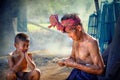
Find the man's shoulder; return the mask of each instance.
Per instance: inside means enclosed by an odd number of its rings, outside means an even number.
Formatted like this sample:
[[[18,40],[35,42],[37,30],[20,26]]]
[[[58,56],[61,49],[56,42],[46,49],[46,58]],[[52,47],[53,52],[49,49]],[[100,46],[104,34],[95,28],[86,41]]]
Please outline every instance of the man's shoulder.
[[[98,41],[97,40],[93,38],[94,39],[90,39],[87,44],[88,48],[91,48],[99,46],[98,45]]]
[[[91,36],[89,36],[88,41],[88,43],[96,43],[97,41],[97,39]]]
[[[97,45],[98,43],[97,39],[91,36],[89,36],[86,42],[87,46],[89,47]]]

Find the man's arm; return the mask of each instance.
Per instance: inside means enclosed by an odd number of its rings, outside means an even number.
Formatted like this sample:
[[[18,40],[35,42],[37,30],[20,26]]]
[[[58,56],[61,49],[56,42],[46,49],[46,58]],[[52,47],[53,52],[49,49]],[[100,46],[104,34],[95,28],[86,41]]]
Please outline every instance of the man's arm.
[[[105,65],[104,64],[102,56],[101,56],[98,44],[96,40],[92,40],[94,41],[88,45],[88,47],[92,61],[93,61],[93,65],[92,69],[94,73],[94,68],[95,70],[96,75],[97,74],[101,74],[104,70]],[[92,71],[91,70],[91,72],[92,72]]]
[[[101,56],[99,50],[98,46],[97,41],[93,41],[92,43],[88,44],[88,49],[90,53],[91,58],[93,62],[92,66],[91,64],[81,64],[77,63],[74,61],[65,61],[65,65],[71,67],[76,68],[89,73],[96,74],[102,74],[102,73],[104,69],[104,64]]]

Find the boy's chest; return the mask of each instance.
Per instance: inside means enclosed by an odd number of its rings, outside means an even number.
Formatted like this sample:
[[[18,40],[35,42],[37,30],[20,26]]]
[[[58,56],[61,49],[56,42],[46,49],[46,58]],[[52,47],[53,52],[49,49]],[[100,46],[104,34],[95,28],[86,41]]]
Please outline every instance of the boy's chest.
[[[21,61],[21,57],[16,57],[12,59],[14,60],[13,61],[15,65],[19,63],[23,65],[20,66],[27,66],[27,60],[25,58],[22,60]]]

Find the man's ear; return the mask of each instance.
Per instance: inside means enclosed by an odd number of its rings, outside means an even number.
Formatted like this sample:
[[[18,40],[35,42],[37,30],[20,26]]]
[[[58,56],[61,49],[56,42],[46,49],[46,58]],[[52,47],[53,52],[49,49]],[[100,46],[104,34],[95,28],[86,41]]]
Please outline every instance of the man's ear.
[[[77,28],[78,31],[82,31],[82,26],[78,25]]]

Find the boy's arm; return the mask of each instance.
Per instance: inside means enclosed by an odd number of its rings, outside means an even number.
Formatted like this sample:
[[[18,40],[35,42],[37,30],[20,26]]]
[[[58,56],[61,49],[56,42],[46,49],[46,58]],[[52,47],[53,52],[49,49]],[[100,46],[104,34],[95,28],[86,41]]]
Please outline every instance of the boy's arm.
[[[14,65],[12,58],[12,53],[11,53],[9,54],[8,55],[8,62],[9,68],[11,71]]]
[[[28,53],[30,54],[26,53],[25,55],[28,65],[28,67],[32,70],[34,70],[36,68],[36,64],[34,62],[32,58],[32,54]]]
[[[10,68],[12,71],[17,72],[21,70],[23,68],[21,67],[20,66],[25,58],[24,55],[21,55],[21,57],[18,63],[16,64],[14,64],[13,60],[11,59],[17,55],[13,55],[13,54],[9,56],[8,61]],[[21,52],[21,54],[22,54],[22,53]]]

